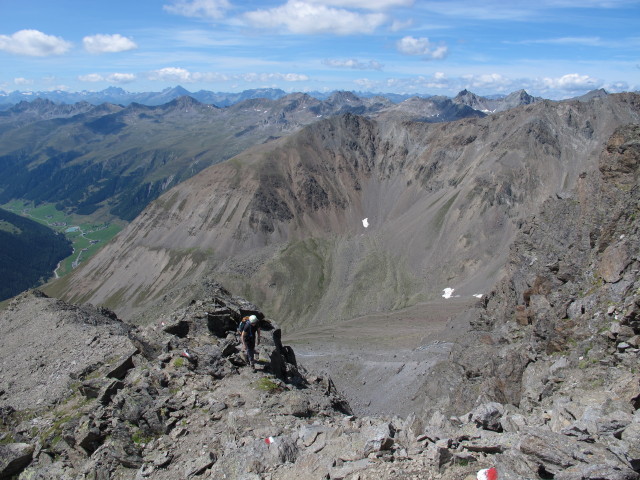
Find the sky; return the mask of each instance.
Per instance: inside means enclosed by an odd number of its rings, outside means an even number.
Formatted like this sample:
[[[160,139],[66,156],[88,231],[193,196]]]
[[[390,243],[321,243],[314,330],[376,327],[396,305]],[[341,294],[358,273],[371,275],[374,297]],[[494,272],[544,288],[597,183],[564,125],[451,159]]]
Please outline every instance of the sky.
[[[288,92],[345,91],[455,96],[463,88],[480,95],[505,94],[521,89],[548,99],[570,98],[602,87],[611,93],[640,90],[640,0],[437,0],[89,0],[0,0],[0,91],[98,91],[114,85],[131,92],[158,91],[179,85],[190,91],[236,92],[257,88],[279,88]]]

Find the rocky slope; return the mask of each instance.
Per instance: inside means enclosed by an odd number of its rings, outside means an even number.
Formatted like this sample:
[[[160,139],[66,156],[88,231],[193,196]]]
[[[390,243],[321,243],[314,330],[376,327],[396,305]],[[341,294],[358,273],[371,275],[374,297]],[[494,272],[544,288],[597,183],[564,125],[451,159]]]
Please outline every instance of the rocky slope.
[[[279,342],[279,328],[252,305],[215,285],[205,285],[209,297],[161,318],[153,325],[143,329],[128,326],[106,310],[73,306],[31,291],[15,299],[0,317],[0,323],[12,333],[0,350],[3,372],[0,385],[0,478],[41,479],[138,479],[213,478],[244,479],[353,478],[406,478],[404,470],[451,479],[478,469],[477,465],[467,465],[473,455],[458,454],[451,474],[440,475],[426,437],[413,429],[413,419],[354,417],[329,378],[310,374],[296,362],[294,351]],[[257,371],[246,366],[234,331],[240,316],[253,313],[261,317],[262,339]]]
[[[0,324],[10,333],[2,347],[0,477],[37,478],[217,478],[270,479],[317,478],[344,479],[473,479],[480,468],[496,467],[500,479],[629,480],[640,479],[640,378],[639,374],[640,338],[640,220],[640,125],[626,125],[616,130],[599,159],[597,169],[583,172],[575,188],[548,200],[540,211],[522,222],[509,256],[507,274],[482,304],[463,315],[471,318],[471,329],[458,329],[453,353],[433,367],[420,392],[425,407],[405,418],[355,417],[328,378],[307,373],[290,348],[281,345],[278,326],[255,306],[214,284],[201,285],[202,298],[187,307],[159,316],[145,328],[128,326],[106,310],[78,307],[30,292],[18,298],[0,316]],[[250,313],[259,315],[264,333],[258,372],[245,367],[233,331],[239,317]],[[45,385],[26,381],[31,374]],[[53,377],[47,368],[55,368],[62,375]]]
[[[329,324],[367,314],[394,310],[439,297],[447,287],[466,298],[487,293],[499,278],[516,231],[527,216],[538,211],[543,200],[551,195],[562,195],[576,184],[580,172],[596,170],[599,152],[617,125],[640,120],[640,96],[622,93],[584,102],[542,102],[486,117],[439,124],[374,120],[349,114],[321,121],[290,137],[255,148],[207,170],[164,195],[85,266],[47,290],[68,300],[106,305],[125,317],[153,315],[153,309],[174,308],[190,298],[201,279],[209,275],[259,304],[286,328],[317,324]]]
[[[639,214],[640,125],[628,125],[616,130],[599,160],[599,171],[582,173],[576,189],[569,197],[548,199],[541,211],[524,223],[511,252],[507,276],[478,311],[473,324],[477,333],[461,339],[452,356],[456,362],[442,363],[436,375],[448,381],[425,384],[424,393],[429,400],[425,403],[424,419],[450,433],[455,422],[443,421],[438,412],[463,411],[479,403],[488,402],[483,408],[502,420],[488,429],[503,432],[491,438],[494,460],[504,478],[527,478],[533,471],[541,478],[637,478],[640,469],[638,445],[640,394],[639,358],[640,332]]]

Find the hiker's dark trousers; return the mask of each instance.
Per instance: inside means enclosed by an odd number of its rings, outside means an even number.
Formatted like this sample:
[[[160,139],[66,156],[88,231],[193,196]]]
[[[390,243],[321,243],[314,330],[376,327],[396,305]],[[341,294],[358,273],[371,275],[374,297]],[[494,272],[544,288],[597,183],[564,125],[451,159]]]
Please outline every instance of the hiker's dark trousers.
[[[253,366],[255,365],[255,343],[247,342],[246,343],[246,351],[247,359],[250,365]]]

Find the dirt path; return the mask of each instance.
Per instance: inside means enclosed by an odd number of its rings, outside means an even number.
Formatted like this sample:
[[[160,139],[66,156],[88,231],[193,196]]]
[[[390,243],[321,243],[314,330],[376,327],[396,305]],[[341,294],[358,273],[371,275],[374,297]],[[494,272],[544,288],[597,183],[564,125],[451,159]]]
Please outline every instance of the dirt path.
[[[349,401],[357,415],[386,414],[404,416],[422,406],[422,400],[416,395],[422,384],[427,381],[430,370],[436,363],[447,360],[455,339],[469,326],[460,315],[476,303],[476,299],[444,299],[411,307],[400,311],[371,315],[351,320],[337,325],[323,326],[297,331],[284,336],[283,342],[292,346],[300,363],[310,370],[329,374],[338,388]]]

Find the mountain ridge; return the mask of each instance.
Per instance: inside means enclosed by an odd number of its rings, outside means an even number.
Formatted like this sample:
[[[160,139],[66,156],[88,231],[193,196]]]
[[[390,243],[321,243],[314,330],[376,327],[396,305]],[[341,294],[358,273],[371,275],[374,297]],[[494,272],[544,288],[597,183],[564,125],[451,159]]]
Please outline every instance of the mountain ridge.
[[[291,93],[279,89],[269,88],[262,88],[246,90],[241,92],[214,92],[203,90],[192,92],[179,85],[174,87],[169,87],[159,92],[128,92],[119,87],[110,87],[98,92],[91,91],[71,92],[59,90],[55,91],[23,92],[18,91],[8,92],[0,91],[0,111],[20,102],[32,100],[35,98],[48,99],[55,102],[71,104],[84,101],[94,104],[111,103],[126,105],[133,102],[154,106],[162,104],[184,95],[189,95],[203,103],[214,104],[220,107],[226,107],[248,99],[265,98],[276,100]],[[413,97],[429,98],[434,95],[413,93],[400,94],[394,93],[348,92],[362,98],[369,98],[376,97],[383,98],[393,103],[399,103]],[[475,101],[495,106],[504,104],[505,97],[509,96],[513,97],[515,92],[508,95],[501,94],[497,95],[477,96]],[[306,92],[311,96],[322,101],[342,92],[337,90],[330,92]],[[457,97],[461,101],[466,89],[459,93]],[[594,94],[590,91],[586,96]]]
[[[103,302],[126,317],[139,313],[180,285],[189,295],[188,281],[209,274],[262,305],[269,314],[288,319],[280,322],[285,328],[308,323],[333,322],[371,312],[398,308],[439,296],[443,288],[454,287],[463,295],[486,293],[499,277],[510,243],[522,218],[536,211],[542,200],[572,187],[581,172],[595,169],[599,150],[617,125],[639,120],[639,95],[621,94],[585,102],[541,102],[487,117],[437,124],[368,119],[349,114],[312,125],[293,136],[252,149],[231,160],[207,170],[158,199],[95,259],[51,290],[74,301]],[[370,280],[375,278],[385,294],[376,293]],[[133,262],[124,252],[136,252]],[[170,294],[171,301],[178,301],[179,294]],[[362,225],[366,217],[371,227]]]
[[[85,215],[96,212],[107,220],[110,215],[126,221],[132,220],[146,204],[167,189],[212,164],[225,160],[247,148],[291,133],[324,117],[349,112],[365,115],[386,115],[408,120],[433,121],[442,122],[480,114],[468,107],[457,107],[448,99],[419,101],[415,99],[396,105],[378,98],[361,98],[349,93],[337,93],[322,101],[302,93],[286,95],[275,100],[260,98],[249,99],[222,109],[183,95],[161,105],[149,106],[134,102],[125,107],[112,104],[93,106],[87,102],[67,106],[40,99],[30,103],[24,102],[0,113],[0,174],[0,203],[15,199],[39,202],[57,203],[59,208]]]

